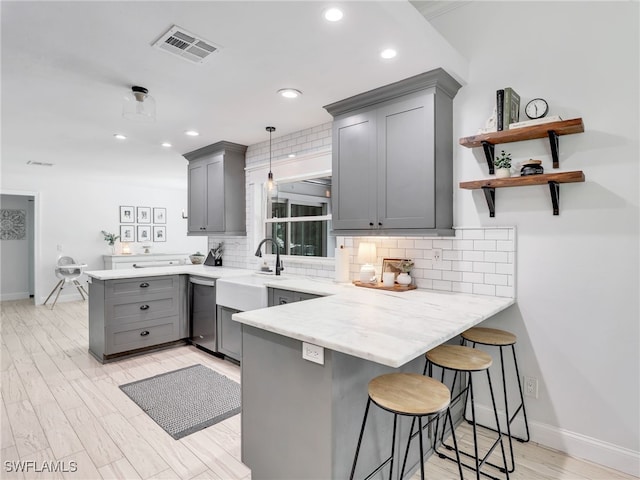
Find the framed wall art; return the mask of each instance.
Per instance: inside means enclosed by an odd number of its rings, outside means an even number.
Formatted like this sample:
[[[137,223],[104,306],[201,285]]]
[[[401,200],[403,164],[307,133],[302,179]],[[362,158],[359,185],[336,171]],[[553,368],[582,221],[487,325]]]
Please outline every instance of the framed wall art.
[[[120,223],[135,223],[135,208],[132,206],[120,206]]]
[[[153,241],[156,242],[165,242],[166,240],[166,227],[164,226],[153,226]]]
[[[121,225],[120,228],[120,241],[123,242],[134,242],[135,240],[135,226],[133,225]]]
[[[151,241],[151,226],[139,225],[137,227],[137,242],[147,242]]]
[[[399,267],[398,268],[398,263],[404,259],[398,258],[384,258],[382,266],[382,273],[387,272],[393,272],[395,279],[401,271]]]
[[[166,222],[166,208],[160,208],[154,207],[153,210],[153,223],[158,224],[165,224]]]
[[[151,208],[149,207],[137,207],[137,223],[150,224],[151,222]]]

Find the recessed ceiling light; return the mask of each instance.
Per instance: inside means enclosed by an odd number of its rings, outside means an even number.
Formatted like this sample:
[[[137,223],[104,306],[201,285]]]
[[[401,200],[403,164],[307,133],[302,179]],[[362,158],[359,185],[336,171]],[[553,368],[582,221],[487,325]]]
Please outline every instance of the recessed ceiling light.
[[[164,142],[160,145],[163,147],[167,148],[172,147],[172,144],[168,142]]]
[[[189,136],[199,136],[199,132],[198,132],[194,130],[188,130],[184,132],[184,133]]]
[[[302,92],[296,89],[290,88],[283,88],[285,89],[281,89],[276,93],[278,93],[283,97],[291,99],[296,98],[302,95]]]
[[[112,135],[117,139],[120,140],[125,140],[127,137],[125,135],[117,133],[117,134]]]
[[[324,11],[324,18],[328,21],[332,22],[336,22],[342,19],[343,17],[343,13],[340,9],[336,8],[330,8]]]
[[[294,154],[289,154],[288,157],[290,158],[294,158],[297,156]]]
[[[384,59],[389,59],[394,58],[397,54],[396,50],[391,48],[388,48],[381,51],[380,56]]]

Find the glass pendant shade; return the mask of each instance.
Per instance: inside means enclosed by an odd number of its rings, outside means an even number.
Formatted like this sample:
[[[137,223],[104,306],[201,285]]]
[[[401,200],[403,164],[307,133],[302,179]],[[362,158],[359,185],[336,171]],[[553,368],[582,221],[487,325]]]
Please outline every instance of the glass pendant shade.
[[[124,97],[123,104],[123,117],[131,120],[140,121],[155,121],[156,117],[156,110],[155,99],[148,94],[148,90],[143,87],[134,86],[128,94]]]

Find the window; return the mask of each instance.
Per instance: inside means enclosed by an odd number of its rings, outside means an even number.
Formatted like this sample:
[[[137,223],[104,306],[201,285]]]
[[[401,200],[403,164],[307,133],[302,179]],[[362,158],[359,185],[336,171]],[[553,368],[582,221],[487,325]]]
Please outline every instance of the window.
[[[267,203],[267,217],[265,227],[266,236],[275,239],[280,249],[281,255],[303,256],[310,257],[322,257],[333,256],[335,245],[335,239],[329,236],[331,216],[330,211],[330,177],[325,178],[308,180],[286,184],[279,184],[277,196],[270,199]],[[270,244],[270,253],[276,253],[276,247]]]

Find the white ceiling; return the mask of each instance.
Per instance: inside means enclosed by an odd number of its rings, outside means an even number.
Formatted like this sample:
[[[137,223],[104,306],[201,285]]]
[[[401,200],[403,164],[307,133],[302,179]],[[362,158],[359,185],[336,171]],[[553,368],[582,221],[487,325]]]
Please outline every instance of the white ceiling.
[[[467,63],[408,1],[384,2],[337,2],[345,14],[343,21],[331,24],[322,19],[322,11],[336,2],[292,1],[288,2],[138,1],[1,2],[2,66],[2,174],[42,175],[47,173],[93,175],[99,178],[127,175],[170,185],[172,176],[179,175],[183,184],[186,164],[181,154],[221,140],[250,145],[268,140],[267,124],[277,128],[273,138],[332,120],[321,106],[438,67],[444,67],[461,82],[465,81]],[[204,64],[195,64],[151,47],[152,43],[174,24],[223,47]],[[143,85],[157,101],[157,122],[136,123],[121,117],[122,98],[132,85]],[[294,101],[281,98],[275,92],[284,86],[300,89],[304,96]],[[400,52],[394,60],[379,59],[380,49],[392,45]],[[28,160],[55,163],[52,168],[27,166]],[[197,129],[200,137],[185,137],[184,130]],[[114,140],[114,132],[128,135],[126,142]],[[164,140],[173,143],[171,150],[159,146]]]

